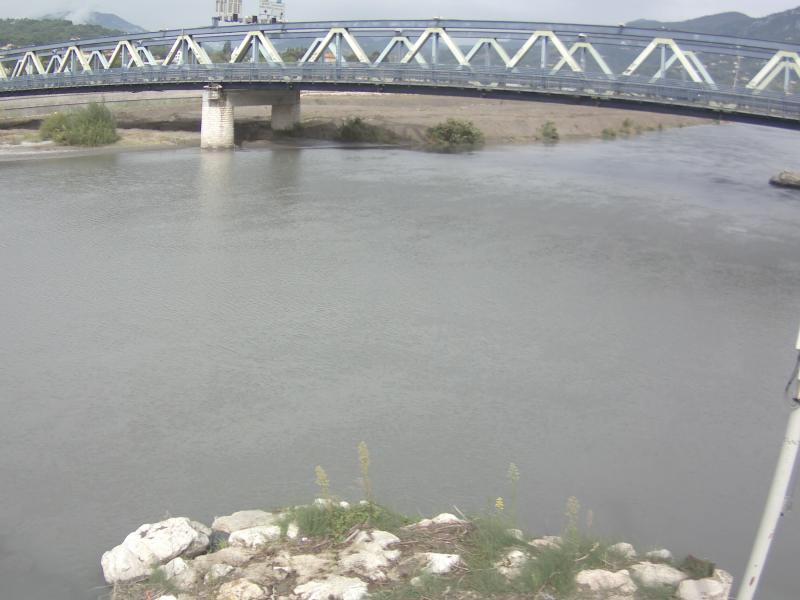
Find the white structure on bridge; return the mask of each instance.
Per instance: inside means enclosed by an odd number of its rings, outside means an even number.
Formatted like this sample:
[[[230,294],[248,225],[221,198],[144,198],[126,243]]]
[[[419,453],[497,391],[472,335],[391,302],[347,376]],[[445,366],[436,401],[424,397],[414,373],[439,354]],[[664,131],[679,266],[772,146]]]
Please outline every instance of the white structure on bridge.
[[[286,6],[284,0],[260,0],[260,3],[258,17],[260,23],[279,23],[287,21],[285,12]]]

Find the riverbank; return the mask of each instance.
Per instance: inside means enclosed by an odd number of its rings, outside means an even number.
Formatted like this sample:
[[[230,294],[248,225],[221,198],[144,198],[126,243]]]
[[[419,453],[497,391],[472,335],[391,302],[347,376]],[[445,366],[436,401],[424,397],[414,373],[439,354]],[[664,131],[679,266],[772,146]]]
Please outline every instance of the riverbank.
[[[423,142],[428,128],[453,118],[471,121],[483,132],[487,145],[524,144],[551,141],[554,130],[562,141],[598,138],[610,139],[635,135],[645,132],[709,123],[705,120],[651,113],[602,108],[516,101],[362,93],[304,93],[302,126],[296,134],[307,139],[331,140],[337,127],[347,119],[357,117],[395,136],[399,145],[417,146]],[[113,113],[119,125],[121,141],[113,147],[128,148],[162,148],[199,145],[200,96],[193,92],[135,94],[105,94],[28,99],[8,99],[0,101],[0,148],[6,156],[15,149],[26,154],[51,148],[31,144],[35,129],[43,118],[58,111],[69,110],[91,101],[103,102]],[[244,107],[237,110],[237,141],[244,145],[276,139],[268,127],[269,107]]]
[[[143,525],[101,558],[105,579],[112,587],[111,600],[147,598],[168,600],[360,600],[369,597],[379,600],[476,600],[484,598],[561,600],[727,600],[732,588],[732,576],[710,563],[690,557],[678,562],[669,550],[661,549],[641,554],[628,543],[609,544],[578,531],[579,506],[574,498],[568,502],[567,524],[560,536],[531,537],[514,528],[499,498],[496,512],[473,519],[444,513],[430,519],[414,520],[367,501],[353,504],[318,498],[312,505],[292,507],[278,512],[247,510],[214,519],[211,528],[186,518],[171,518],[159,523]]]

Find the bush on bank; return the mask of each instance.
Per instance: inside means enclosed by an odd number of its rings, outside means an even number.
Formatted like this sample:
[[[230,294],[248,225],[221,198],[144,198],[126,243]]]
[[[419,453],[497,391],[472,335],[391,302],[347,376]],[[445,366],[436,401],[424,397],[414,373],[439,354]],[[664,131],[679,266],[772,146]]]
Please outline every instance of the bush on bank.
[[[96,103],[92,103],[86,107],[65,113],[57,113],[45,119],[40,126],[40,137],[45,140],[51,140],[56,143],[62,145],[93,147],[112,144],[119,140],[117,132],[116,123],[112,114],[106,107]]]
[[[470,121],[455,119],[448,120],[428,129],[426,135],[426,149],[438,152],[460,152],[473,150],[482,146],[485,141],[484,134]]]
[[[378,143],[380,144],[393,143],[397,141],[397,136],[391,131],[381,127],[368,123],[359,117],[353,117],[345,120],[337,129],[335,133],[334,138],[338,141],[350,143]]]

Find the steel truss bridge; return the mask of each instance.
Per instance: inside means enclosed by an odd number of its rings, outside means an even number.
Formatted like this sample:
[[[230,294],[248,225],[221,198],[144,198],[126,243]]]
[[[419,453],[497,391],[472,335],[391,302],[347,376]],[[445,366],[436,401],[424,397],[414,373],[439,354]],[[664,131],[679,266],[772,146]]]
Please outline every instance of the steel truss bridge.
[[[334,89],[517,98],[635,108],[800,128],[800,48],[787,44],[710,35],[664,32],[637,28],[567,24],[435,20],[429,21],[366,21],[227,26],[165,31],[23,48],[0,52],[0,96],[194,88],[274,90]]]

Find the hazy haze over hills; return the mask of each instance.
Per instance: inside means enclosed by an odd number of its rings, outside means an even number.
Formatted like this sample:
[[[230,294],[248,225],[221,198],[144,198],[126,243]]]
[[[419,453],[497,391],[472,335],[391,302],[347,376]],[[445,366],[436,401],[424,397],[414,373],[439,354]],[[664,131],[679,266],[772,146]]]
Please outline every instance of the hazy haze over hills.
[[[679,22],[664,22],[649,20],[638,20],[628,24],[633,26],[702,33],[707,33],[794,43],[800,42],[800,7],[785,11],[760,18],[754,18],[739,12],[727,12]]]

